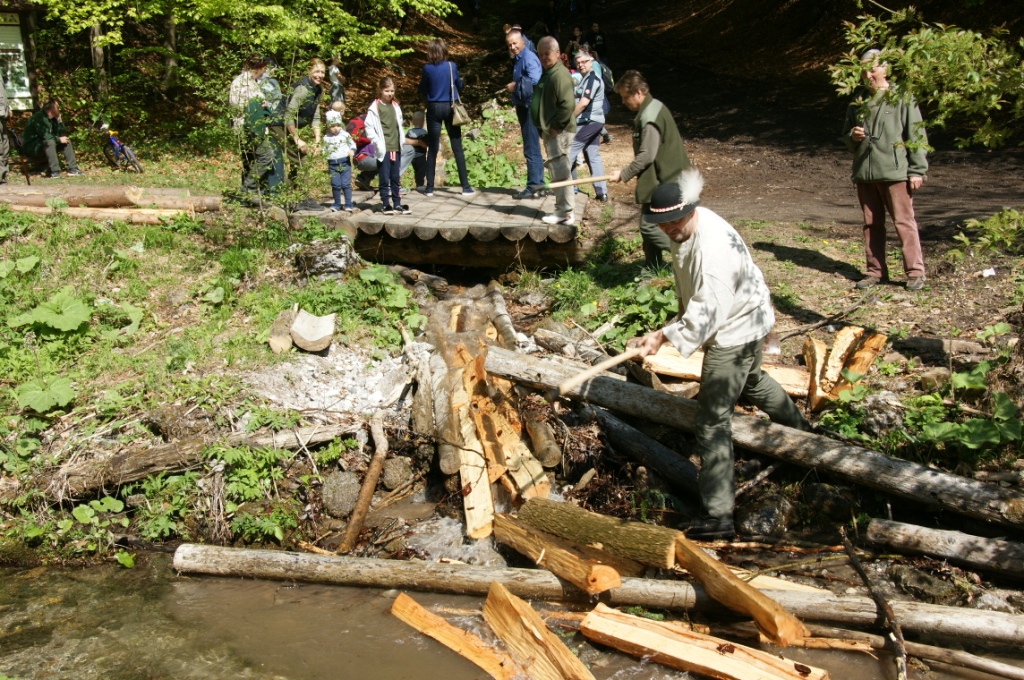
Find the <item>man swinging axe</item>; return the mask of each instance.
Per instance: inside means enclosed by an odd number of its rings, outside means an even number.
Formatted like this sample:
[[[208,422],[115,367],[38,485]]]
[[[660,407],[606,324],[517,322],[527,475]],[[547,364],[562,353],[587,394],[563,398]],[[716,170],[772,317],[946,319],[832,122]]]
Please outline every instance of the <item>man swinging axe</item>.
[[[656,225],[669,238],[676,291],[680,304],[680,314],[666,326],[629,343],[640,349],[640,357],[654,354],[665,341],[671,342],[685,359],[701,348],[704,352],[695,434],[701,465],[698,482],[704,512],[687,525],[687,536],[698,540],[734,536],[733,514],[735,494],[734,457],[731,423],[735,406],[741,397],[760,408],[776,423],[808,431],[812,428],[780,385],[761,369],[763,344],[775,321],[768,288],[740,235],[720,216],[699,204],[704,181],[698,170],[684,170],[678,181],[657,186],[643,217]]]

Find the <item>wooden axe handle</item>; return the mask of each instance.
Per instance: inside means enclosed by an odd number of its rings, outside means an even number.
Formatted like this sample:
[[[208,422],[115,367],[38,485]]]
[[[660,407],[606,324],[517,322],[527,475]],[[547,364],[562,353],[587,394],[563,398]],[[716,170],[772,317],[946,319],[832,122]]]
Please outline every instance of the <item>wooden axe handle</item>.
[[[594,183],[611,179],[611,175],[601,175],[603,176],[590,177],[572,180],[573,179],[550,183],[546,183],[542,185],[530,185],[531,190],[548,189],[554,189],[590,183]]]
[[[622,353],[601,362],[560,384],[558,388],[558,392],[560,396],[565,395],[566,393],[610,368],[639,356],[642,348],[636,347],[627,350]]]

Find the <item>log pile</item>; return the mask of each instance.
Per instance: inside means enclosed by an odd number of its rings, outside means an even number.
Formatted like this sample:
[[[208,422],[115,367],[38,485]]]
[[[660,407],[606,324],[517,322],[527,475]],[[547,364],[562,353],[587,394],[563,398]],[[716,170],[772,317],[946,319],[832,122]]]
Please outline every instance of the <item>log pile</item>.
[[[194,216],[198,213],[219,211],[222,207],[222,199],[218,196],[192,196],[188,189],[165,189],[117,186],[110,187],[81,185],[63,186],[14,186],[9,185],[0,189],[0,202],[6,203],[11,210],[45,215],[55,212],[52,202],[56,199],[67,205],[59,210],[72,217],[97,220],[111,219],[140,224],[158,224],[182,213]]]

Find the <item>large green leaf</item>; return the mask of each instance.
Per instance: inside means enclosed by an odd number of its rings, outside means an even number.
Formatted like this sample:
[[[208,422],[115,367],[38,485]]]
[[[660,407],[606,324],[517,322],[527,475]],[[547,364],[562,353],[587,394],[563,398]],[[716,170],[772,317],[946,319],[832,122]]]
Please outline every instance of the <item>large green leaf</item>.
[[[56,407],[62,407],[68,404],[77,396],[68,378],[49,376],[28,381],[20,386],[15,391],[15,395],[21,408],[30,408],[40,413],[45,413]]]
[[[34,313],[34,320],[58,330],[66,332],[76,330],[83,324],[89,321],[92,313],[89,307],[81,300],[73,295],[72,287],[65,287],[36,309]]]

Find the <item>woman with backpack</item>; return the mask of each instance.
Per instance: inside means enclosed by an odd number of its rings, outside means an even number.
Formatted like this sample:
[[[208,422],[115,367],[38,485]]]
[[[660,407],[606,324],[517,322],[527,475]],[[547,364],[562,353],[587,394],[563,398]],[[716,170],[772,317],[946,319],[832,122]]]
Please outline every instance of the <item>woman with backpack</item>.
[[[443,40],[435,39],[428,44],[427,50],[429,62],[424,65],[419,90],[424,96],[426,100],[427,137],[426,182],[424,193],[427,197],[433,195],[436,165],[442,122],[445,126],[456,162],[463,195],[471,195],[475,193],[469,183],[462,141],[461,127],[453,124],[452,116],[453,104],[464,86],[454,62],[447,59],[448,55],[447,48]]]

